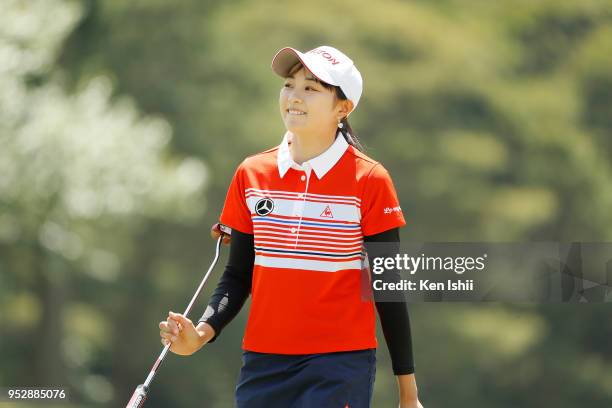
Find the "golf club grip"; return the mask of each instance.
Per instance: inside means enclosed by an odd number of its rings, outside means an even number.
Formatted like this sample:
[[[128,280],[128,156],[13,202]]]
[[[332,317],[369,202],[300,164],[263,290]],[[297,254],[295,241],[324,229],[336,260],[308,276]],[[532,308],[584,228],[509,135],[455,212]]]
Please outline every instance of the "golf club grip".
[[[140,408],[144,406],[145,401],[147,397],[147,387],[140,383],[137,387],[125,408]]]
[[[218,230],[225,234],[229,236],[231,236],[231,228],[223,224],[219,223],[218,224]]]

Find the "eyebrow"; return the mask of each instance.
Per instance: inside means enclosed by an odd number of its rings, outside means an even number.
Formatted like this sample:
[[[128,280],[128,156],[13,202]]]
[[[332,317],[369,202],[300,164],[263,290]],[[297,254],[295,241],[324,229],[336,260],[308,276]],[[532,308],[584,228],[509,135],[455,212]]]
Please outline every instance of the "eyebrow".
[[[315,77],[311,76],[307,76],[306,78],[305,76],[305,80],[313,81],[318,83],[319,82]],[[287,78],[295,79],[294,73],[293,75],[289,75]]]

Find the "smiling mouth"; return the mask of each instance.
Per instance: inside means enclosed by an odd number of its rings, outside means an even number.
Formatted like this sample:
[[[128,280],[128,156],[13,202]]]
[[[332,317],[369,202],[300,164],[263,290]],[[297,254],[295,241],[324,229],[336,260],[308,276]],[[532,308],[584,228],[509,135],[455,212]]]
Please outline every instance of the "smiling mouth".
[[[289,109],[287,110],[288,114],[293,115],[306,115],[306,113],[302,111],[291,109]]]

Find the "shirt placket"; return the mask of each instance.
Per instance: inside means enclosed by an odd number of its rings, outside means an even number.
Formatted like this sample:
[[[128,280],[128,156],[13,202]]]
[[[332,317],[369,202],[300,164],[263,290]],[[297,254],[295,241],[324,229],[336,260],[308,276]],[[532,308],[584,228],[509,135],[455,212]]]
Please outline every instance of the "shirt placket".
[[[300,230],[304,212],[306,204],[306,195],[308,191],[309,183],[311,173],[311,168],[308,163],[305,163],[301,166],[304,172],[304,174],[300,177],[300,181],[304,183],[304,187],[303,192],[298,194],[299,201],[296,201],[293,212],[294,216],[299,216],[297,228],[293,228],[292,232],[294,232],[296,236],[295,239],[295,243],[294,247],[297,248],[299,237]]]

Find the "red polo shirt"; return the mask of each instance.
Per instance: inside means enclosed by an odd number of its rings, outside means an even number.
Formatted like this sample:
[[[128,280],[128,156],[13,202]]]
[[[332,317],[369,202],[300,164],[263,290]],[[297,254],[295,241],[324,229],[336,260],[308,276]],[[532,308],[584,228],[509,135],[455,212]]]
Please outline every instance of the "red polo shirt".
[[[363,237],[406,225],[391,178],[383,166],[348,144],[340,133],[326,152],[300,165],[292,160],[289,150],[291,133],[287,132],[281,144],[277,147],[246,158],[237,169],[230,186],[220,219],[221,223],[245,233],[254,234],[255,254],[252,288],[252,300],[243,345],[244,350],[282,354],[306,354],[376,348],[374,304],[361,299],[361,280]]]

